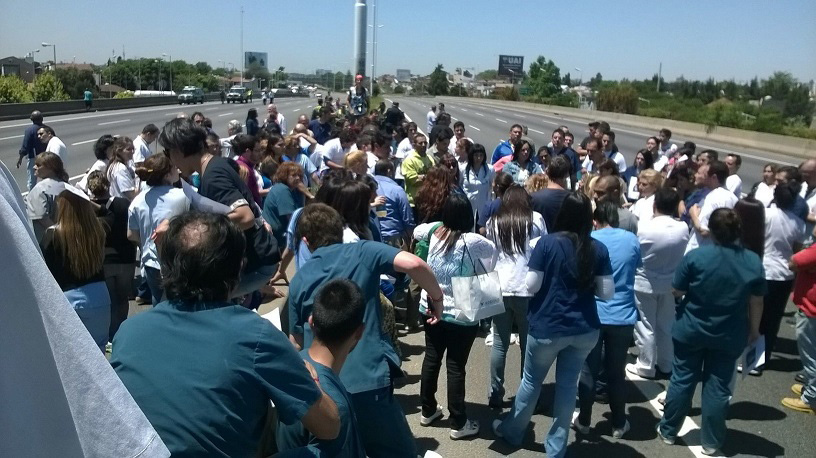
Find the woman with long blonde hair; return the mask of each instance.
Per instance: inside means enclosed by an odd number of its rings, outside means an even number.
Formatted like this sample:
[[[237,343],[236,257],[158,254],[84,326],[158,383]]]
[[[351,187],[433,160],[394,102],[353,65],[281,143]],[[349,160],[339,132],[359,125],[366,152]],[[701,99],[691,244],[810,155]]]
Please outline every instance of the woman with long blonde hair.
[[[110,296],[106,285],[103,267],[105,251],[105,230],[103,225],[97,218],[93,204],[88,200],[70,191],[62,191],[57,198],[57,215],[55,224],[47,229],[40,244],[44,259],[50,271],[94,340],[103,352],[108,339],[110,316]]]

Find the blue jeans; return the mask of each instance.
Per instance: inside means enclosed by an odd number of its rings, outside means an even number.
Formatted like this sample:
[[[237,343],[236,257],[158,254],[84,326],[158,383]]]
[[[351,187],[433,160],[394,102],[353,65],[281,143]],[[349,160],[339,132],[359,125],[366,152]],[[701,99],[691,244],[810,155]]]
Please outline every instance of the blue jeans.
[[[236,288],[231,294],[231,298],[240,298],[240,297],[258,290],[266,284],[275,274],[278,268],[278,264],[277,263],[273,265],[263,265],[251,272],[242,272],[240,282]]]
[[[606,384],[609,397],[609,404],[612,415],[612,428],[623,428],[626,421],[626,415],[625,368],[628,348],[633,335],[634,325],[602,325],[597,343],[587,357],[580,378],[579,386],[580,424],[587,426],[591,425],[591,417],[596,391],[596,381],[603,366],[606,377]]]
[[[521,357],[520,370],[523,376],[528,327],[527,314],[530,297],[504,296],[503,300],[506,312],[493,317],[493,334],[494,338],[490,358],[490,390],[488,394],[488,404],[501,404],[505,394],[504,388],[506,357],[510,342],[510,336],[514,322],[519,330]]]
[[[162,278],[161,271],[152,267],[144,266],[143,269],[151,298],[154,307],[163,300],[164,290],[162,286]]]
[[[730,385],[734,376],[736,363],[741,355],[742,349],[736,350],[721,346],[709,345],[699,341],[690,343],[674,339],[674,348],[675,353],[671,378],[667,393],[663,417],[659,424],[661,434],[667,438],[675,438],[679,431],[690,407],[696,386],[701,380],[703,384],[701,403],[702,413],[701,436],[701,445],[706,448],[720,449],[724,442],[727,430],[725,421],[732,392]]]
[[[357,427],[361,434],[366,455],[371,458],[401,458],[416,458],[417,454],[413,435],[400,405],[393,395],[393,385],[380,389],[351,394],[353,407],[357,421]]]
[[[108,341],[110,321],[111,317],[110,298],[105,281],[99,282],[91,283],[77,288],[65,291],[64,294],[97,345],[103,352]]]
[[[566,452],[571,417],[575,407],[575,399],[579,374],[587,356],[597,343],[599,332],[595,330],[584,334],[546,339],[528,338],[523,378],[518,391],[513,408],[500,425],[498,431],[509,444],[520,445],[538,401],[542,384],[552,364],[556,361],[556,382],[553,411],[553,422],[545,442],[547,456],[555,458],[563,457]]]
[[[34,172],[34,167],[35,157],[27,157],[27,170],[28,190],[30,191],[36,185],[37,181],[36,176]]]
[[[807,317],[800,309],[796,316],[796,333],[799,352],[805,375],[807,382],[803,388],[801,399],[805,403],[809,404],[812,408],[816,408],[816,318]]]

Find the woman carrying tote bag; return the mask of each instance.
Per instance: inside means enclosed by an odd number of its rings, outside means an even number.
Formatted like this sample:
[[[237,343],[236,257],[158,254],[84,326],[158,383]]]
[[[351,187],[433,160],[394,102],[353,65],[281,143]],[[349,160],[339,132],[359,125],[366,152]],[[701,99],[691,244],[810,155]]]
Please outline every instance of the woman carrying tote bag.
[[[467,197],[459,193],[450,193],[441,212],[443,224],[430,233],[437,222],[424,223],[416,227],[414,234],[415,240],[422,240],[430,236],[429,252],[427,261],[442,289],[445,301],[442,321],[433,326],[425,325],[426,352],[422,367],[420,393],[422,406],[421,425],[426,427],[443,416],[443,411],[436,401],[437,384],[443,356],[447,349],[447,395],[450,414],[450,439],[459,439],[476,435],[479,431],[479,422],[468,419],[465,410],[465,369],[471,348],[478,332],[478,322],[463,322],[456,319],[459,312],[454,305],[452,278],[472,275],[483,268],[479,265],[480,260],[494,258],[495,244],[478,234],[469,233],[474,223],[470,203]],[[420,313],[426,313],[428,300],[427,292],[423,290],[420,303]]]
[[[528,303],[533,294],[529,291],[525,280],[529,270],[527,266],[532,252],[531,241],[547,233],[547,228],[542,215],[532,210],[530,195],[520,185],[512,184],[503,195],[498,211],[487,223],[487,237],[497,245],[497,256],[496,269],[500,281],[505,311],[493,317],[493,343],[490,359],[490,389],[488,397],[488,406],[501,409],[505,392],[504,383],[506,356],[511,343],[511,333],[514,323],[517,327],[521,353],[521,362],[520,369],[524,367],[524,353],[526,348],[528,323],[527,319]]]

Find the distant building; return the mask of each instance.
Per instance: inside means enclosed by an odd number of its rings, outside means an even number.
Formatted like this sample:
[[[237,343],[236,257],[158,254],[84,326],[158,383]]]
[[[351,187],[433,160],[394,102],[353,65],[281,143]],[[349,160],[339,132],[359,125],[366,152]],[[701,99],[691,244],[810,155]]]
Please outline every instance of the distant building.
[[[333,72],[332,70],[326,69],[316,69],[315,71],[315,75],[320,76],[324,75],[325,74],[332,74]]]
[[[406,81],[406,82],[411,80],[411,71],[408,69],[397,69],[396,72],[396,79],[400,81]]]
[[[4,76],[11,75],[15,75],[19,77],[26,83],[32,83],[35,77],[35,75],[41,72],[39,63],[11,56],[1,59],[0,60],[0,75]]]

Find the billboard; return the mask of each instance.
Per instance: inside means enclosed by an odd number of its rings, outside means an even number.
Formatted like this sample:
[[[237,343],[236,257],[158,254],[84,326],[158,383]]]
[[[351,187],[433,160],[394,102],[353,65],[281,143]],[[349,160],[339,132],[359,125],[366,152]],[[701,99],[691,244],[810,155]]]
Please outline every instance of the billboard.
[[[499,55],[498,75],[503,76],[520,78],[523,73],[523,56]]]
[[[408,69],[397,69],[396,72],[396,79],[400,81],[410,81],[411,77],[411,71]]]
[[[263,69],[268,70],[268,54],[265,52],[251,52],[245,52],[245,57],[244,68],[248,67],[250,64],[255,62],[259,64]]]

